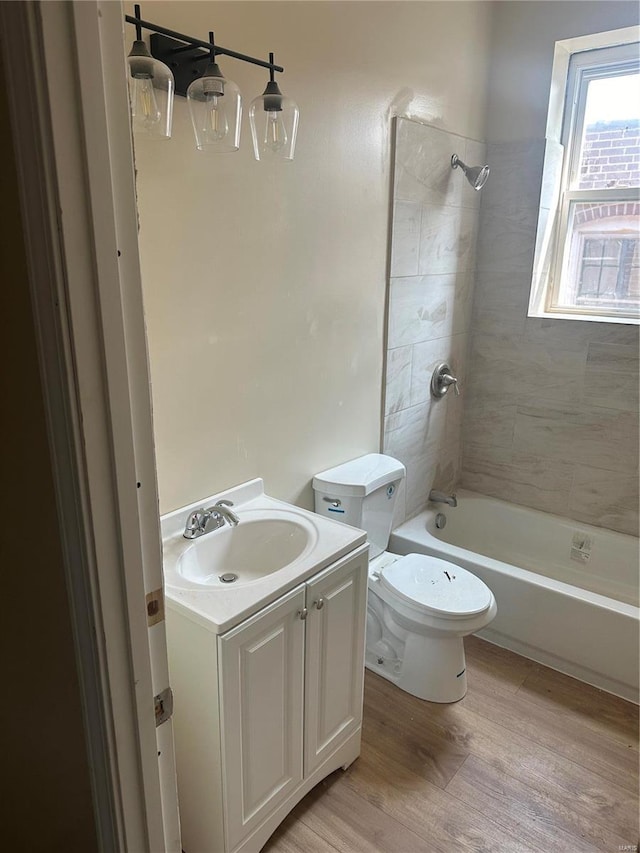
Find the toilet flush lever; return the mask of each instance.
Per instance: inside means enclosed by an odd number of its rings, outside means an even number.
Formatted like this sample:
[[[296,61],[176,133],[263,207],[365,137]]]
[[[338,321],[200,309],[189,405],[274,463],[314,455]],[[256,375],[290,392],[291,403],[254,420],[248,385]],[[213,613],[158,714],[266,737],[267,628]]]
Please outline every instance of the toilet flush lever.
[[[329,503],[331,506],[336,508],[341,506],[341,501],[337,499],[335,499],[325,496],[324,498],[323,496],[323,501]]]

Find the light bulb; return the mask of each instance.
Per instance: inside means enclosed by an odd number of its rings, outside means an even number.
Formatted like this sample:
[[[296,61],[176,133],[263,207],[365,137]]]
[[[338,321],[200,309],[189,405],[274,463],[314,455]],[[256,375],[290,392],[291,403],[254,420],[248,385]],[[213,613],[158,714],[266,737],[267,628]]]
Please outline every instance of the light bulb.
[[[283,95],[274,78],[274,55],[270,52],[269,59],[271,66],[270,79],[263,93],[252,101],[249,114],[255,160],[293,160],[299,115],[299,111],[295,102]]]
[[[129,71],[128,84],[132,118],[132,128],[134,133],[146,137],[158,139],[169,139],[171,135],[174,86],[173,73],[167,66],[150,55],[144,41],[139,37],[134,41],[127,59]]]
[[[205,125],[202,129],[205,143],[216,142],[223,140],[229,131],[229,124],[226,116],[226,112],[220,102],[220,96],[215,93],[205,93],[206,106],[205,119]]]
[[[198,150],[215,153],[236,151],[239,147],[242,106],[239,88],[231,81],[224,78],[217,64],[211,61],[202,76],[192,81],[187,90],[187,99]]]
[[[161,113],[156,100],[153,84],[153,80],[148,76],[132,77],[132,114],[133,118],[142,124],[146,130],[150,130],[159,124],[161,117]]]
[[[288,138],[282,116],[281,111],[268,111],[263,144],[275,153],[285,148],[288,142]]]

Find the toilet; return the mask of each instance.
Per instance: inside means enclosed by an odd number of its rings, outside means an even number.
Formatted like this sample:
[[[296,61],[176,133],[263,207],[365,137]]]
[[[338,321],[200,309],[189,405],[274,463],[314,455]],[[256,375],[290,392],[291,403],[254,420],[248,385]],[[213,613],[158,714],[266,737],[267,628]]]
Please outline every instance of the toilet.
[[[369,454],[317,474],[313,479],[316,513],[365,530],[370,544],[365,665],[410,694],[429,701],[443,703],[456,702],[466,694],[467,685],[463,638],[487,626],[495,617],[497,609],[493,594],[482,580],[458,565],[435,557],[415,553],[404,556],[394,555],[387,551],[397,491],[405,473],[404,465],[394,458],[381,454]]]

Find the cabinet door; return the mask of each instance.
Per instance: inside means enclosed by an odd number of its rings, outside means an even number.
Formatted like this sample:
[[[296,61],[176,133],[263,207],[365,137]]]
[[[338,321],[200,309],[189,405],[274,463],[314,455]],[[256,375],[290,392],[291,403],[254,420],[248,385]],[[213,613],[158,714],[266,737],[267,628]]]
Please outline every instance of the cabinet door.
[[[225,822],[227,846],[230,851],[297,787],[303,776],[303,731],[304,645],[305,623],[299,616],[304,607],[305,585],[301,585],[218,639],[221,693]]]
[[[308,609],[306,647],[305,700],[305,776],[309,775],[347,737],[360,725],[362,717],[362,704],[368,558],[368,550],[365,546],[359,554],[345,558],[307,583],[307,605]]]

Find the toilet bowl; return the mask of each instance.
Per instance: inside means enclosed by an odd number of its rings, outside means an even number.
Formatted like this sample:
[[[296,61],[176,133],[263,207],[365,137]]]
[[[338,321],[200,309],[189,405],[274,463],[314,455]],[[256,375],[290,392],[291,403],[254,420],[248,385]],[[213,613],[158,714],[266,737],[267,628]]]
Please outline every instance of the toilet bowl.
[[[444,703],[458,701],[466,694],[467,684],[463,637],[482,629],[492,621],[497,611],[495,599],[488,587],[476,576],[455,564],[430,556],[415,554],[399,557],[386,552],[370,561],[366,649],[366,666],[413,695],[425,700]]]
[[[491,622],[497,611],[495,598],[484,582],[462,567],[435,557],[418,554],[399,556],[386,552],[390,532],[397,489],[406,472],[401,462],[382,454],[369,454],[316,475],[313,480],[316,512],[367,531],[370,549],[365,665],[409,693],[425,700],[444,703],[458,701],[466,694],[467,684],[463,637],[483,628]]]

